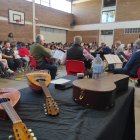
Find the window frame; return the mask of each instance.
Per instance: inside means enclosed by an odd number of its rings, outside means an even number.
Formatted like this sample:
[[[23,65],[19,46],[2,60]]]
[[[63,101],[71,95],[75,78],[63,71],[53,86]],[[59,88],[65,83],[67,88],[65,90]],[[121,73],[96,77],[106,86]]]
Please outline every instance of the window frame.
[[[38,1],[41,1],[37,3],[36,0],[35,0],[35,4],[39,4],[43,6],[50,7],[50,8],[56,9],[56,10],[59,10],[63,12],[70,13],[71,14],[72,13],[72,2],[71,1],[64,0],[65,2],[69,2],[70,3],[70,9],[68,10],[61,9],[62,7],[61,8],[57,8],[55,6],[51,6],[51,1],[53,1],[53,0],[48,0],[48,5],[47,4],[46,5],[41,2],[46,0],[38,0]],[[32,0],[26,0],[27,2],[32,2]],[[47,3],[47,2],[46,3]]]

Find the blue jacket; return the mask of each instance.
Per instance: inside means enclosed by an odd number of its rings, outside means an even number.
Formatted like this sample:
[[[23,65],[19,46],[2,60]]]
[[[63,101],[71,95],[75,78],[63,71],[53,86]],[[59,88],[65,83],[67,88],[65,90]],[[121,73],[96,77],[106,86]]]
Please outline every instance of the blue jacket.
[[[137,70],[139,66],[140,68],[140,49],[133,54],[132,55],[129,60],[126,64],[124,68],[126,71],[130,71],[128,72],[135,75],[137,75]]]

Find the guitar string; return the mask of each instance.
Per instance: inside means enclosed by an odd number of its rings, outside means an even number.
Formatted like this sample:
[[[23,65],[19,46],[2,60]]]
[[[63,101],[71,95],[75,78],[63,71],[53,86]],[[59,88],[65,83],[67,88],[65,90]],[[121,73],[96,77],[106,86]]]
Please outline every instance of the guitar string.
[[[4,108],[7,113],[11,119],[13,123],[14,121],[15,123],[16,118],[14,118],[13,113],[12,115],[11,111],[7,105],[8,104],[4,101],[7,100],[7,102],[8,102],[7,98],[6,98],[1,95],[3,97],[1,99],[2,103],[1,103],[3,107],[6,107]],[[9,92],[7,90],[3,89],[1,89],[2,94],[4,92]]]
[[[8,104],[7,104],[11,109],[16,120],[17,121],[21,121],[20,117],[19,116],[15,110],[11,105],[9,101],[8,100]]]
[[[15,117],[14,119],[13,115],[8,107],[5,102],[5,99],[2,98],[2,101],[4,102],[1,103],[3,107],[9,116],[13,123],[15,122]]]
[[[48,88],[46,87],[45,82],[46,81],[43,81],[39,80],[39,84],[41,85],[43,90],[47,100],[49,96],[50,97],[53,99],[53,97],[52,96],[50,93]],[[56,102],[53,100],[53,102],[55,102],[56,106],[55,104],[55,108],[57,106]],[[53,104],[51,101],[52,104],[51,105]],[[46,93],[46,91],[47,91],[47,92]]]
[[[52,97],[53,98],[50,93],[48,89],[45,84],[45,81],[39,80],[39,84],[40,84],[44,92],[46,99],[48,99],[48,97]]]
[[[14,123],[18,121],[21,121],[20,117],[18,115],[11,105],[9,101],[5,102],[3,98],[4,103],[5,104],[3,104],[7,111],[6,111],[9,116],[13,122]]]

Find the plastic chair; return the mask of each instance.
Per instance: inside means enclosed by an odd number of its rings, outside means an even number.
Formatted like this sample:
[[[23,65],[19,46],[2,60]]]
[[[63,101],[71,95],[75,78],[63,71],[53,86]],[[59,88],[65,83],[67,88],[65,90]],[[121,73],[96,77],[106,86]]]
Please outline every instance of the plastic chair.
[[[137,71],[137,74],[139,80],[140,78],[140,66]]]
[[[66,69],[67,75],[75,75],[76,77],[77,73],[84,73],[85,75],[85,69],[86,71],[85,66],[85,65],[83,61],[75,60],[66,60]]]
[[[29,56],[30,60],[30,68],[34,69],[32,70],[37,70],[37,63],[34,57],[33,56]]]
[[[140,66],[137,71],[137,77],[136,78],[132,77],[128,78],[131,80],[129,81],[134,81],[135,82],[140,79]]]
[[[46,72],[50,73],[49,72],[47,69],[43,70],[45,69],[40,69],[37,67],[37,63],[34,57],[30,55],[29,57],[30,59],[30,67],[31,69],[29,70],[33,71]]]

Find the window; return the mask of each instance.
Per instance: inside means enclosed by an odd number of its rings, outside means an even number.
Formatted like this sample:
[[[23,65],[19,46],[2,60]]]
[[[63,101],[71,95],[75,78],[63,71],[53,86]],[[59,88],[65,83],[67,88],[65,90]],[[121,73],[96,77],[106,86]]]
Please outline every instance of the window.
[[[113,34],[113,30],[101,30],[101,35],[112,35]]]
[[[124,31],[125,34],[135,34],[140,33],[140,28],[125,28]]]
[[[71,13],[71,1],[65,0],[35,0],[35,3],[50,7],[56,9],[66,12]],[[33,1],[31,0],[25,0],[31,2]]]
[[[40,4],[41,4],[41,0],[35,0],[35,3]]]
[[[49,8],[50,4],[50,0],[41,0],[41,5],[48,6]]]
[[[102,23],[113,22],[115,21],[115,10],[112,10],[108,11],[102,11]]]
[[[116,7],[116,0],[101,0],[103,1],[103,5],[101,13],[101,21],[102,23],[115,22]]]
[[[64,0],[51,0],[50,3],[50,7],[63,11],[70,13],[71,13],[71,2]]]
[[[116,4],[116,0],[103,0],[103,7],[108,7],[117,5]]]

